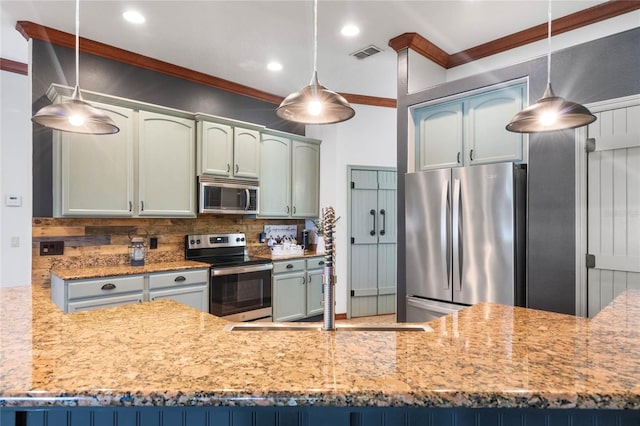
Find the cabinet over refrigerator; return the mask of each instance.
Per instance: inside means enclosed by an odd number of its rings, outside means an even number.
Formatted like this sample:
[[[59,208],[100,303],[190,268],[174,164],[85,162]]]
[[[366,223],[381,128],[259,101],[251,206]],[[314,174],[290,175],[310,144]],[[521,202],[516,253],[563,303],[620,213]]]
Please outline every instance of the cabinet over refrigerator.
[[[526,166],[509,163],[493,164],[418,172],[405,175],[407,321],[427,321],[476,303],[487,302],[525,306]]]

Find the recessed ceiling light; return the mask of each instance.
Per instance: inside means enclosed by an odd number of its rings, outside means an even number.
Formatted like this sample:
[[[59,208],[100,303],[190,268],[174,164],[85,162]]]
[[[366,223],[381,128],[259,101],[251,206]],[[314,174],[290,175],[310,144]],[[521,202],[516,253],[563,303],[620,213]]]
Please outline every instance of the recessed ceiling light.
[[[352,24],[349,24],[344,26],[341,30],[341,34],[345,36],[353,36],[358,35],[360,31],[358,27]]]
[[[131,10],[123,13],[123,18],[132,23],[139,24],[143,23],[145,22],[145,18],[143,15],[136,11]]]
[[[269,63],[268,62],[267,68],[268,70],[273,71],[281,71],[283,68],[282,64],[281,64],[278,62],[273,61]]]

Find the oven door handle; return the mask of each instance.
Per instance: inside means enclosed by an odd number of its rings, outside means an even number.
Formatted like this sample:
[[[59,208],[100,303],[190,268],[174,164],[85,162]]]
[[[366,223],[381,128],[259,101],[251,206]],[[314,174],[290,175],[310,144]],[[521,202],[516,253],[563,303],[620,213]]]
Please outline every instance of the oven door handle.
[[[236,267],[222,268],[212,268],[212,276],[220,276],[236,274],[245,273],[273,270],[273,263],[268,263],[270,264],[254,265],[240,266]]]

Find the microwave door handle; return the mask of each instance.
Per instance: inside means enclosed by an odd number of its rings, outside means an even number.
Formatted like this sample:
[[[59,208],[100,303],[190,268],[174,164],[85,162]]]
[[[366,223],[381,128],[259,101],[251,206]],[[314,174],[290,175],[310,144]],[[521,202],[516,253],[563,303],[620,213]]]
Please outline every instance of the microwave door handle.
[[[245,188],[245,193],[246,197],[245,204],[245,210],[249,210],[250,204],[250,193],[249,189]]]

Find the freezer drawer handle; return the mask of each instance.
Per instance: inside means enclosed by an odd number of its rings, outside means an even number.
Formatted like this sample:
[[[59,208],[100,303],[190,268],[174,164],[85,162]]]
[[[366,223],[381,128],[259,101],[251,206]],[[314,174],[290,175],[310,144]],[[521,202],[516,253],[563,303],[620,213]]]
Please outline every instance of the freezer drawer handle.
[[[385,230],[386,226],[386,214],[385,209],[381,209],[380,212],[381,217],[382,215],[382,228],[379,234],[384,236],[386,232]]]
[[[375,228],[376,228],[375,219],[376,213],[374,209],[371,209],[370,211],[370,215],[371,215],[373,220],[372,229],[370,232],[371,237],[372,236],[375,236],[376,233]]]

